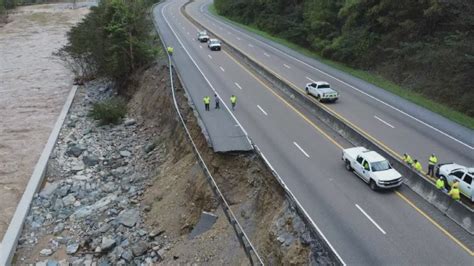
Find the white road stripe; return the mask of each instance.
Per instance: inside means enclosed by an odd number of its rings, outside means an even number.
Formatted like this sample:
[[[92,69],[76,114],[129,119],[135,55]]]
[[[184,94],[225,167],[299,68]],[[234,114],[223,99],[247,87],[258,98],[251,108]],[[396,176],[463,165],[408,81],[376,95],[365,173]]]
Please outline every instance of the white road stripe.
[[[265,116],[269,116],[268,115],[263,109],[261,106],[257,105],[257,106],[262,112]]]
[[[365,95],[394,110],[428,127],[462,145],[469,148],[469,149],[474,150],[474,147],[466,143],[435,127],[417,118],[410,114],[379,99],[372,95],[361,90],[356,87],[333,76],[328,73],[317,68],[291,55],[284,52],[279,49],[272,46],[249,35],[248,37],[270,48],[279,53],[300,63],[321,73],[359,92],[360,93]],[[245,32],[236,29],[227,25],[222,22],[218,21],[220,23],[234,31],[239,33],[246,34]]]
[[[308,158],[310,158],[310,157],[299,145],[295,142],[292,143]]]
[[[289,69],[292,68],[288,65],[286,64],[282,64],[285,65],[283,66]]]
[[[354,205],[371,221],[385,236],[386,232],[369,216],[358,204],[357,204]]]
[[[241,90],[242,90],[242,87],[236,82],[234,82],[235,85]]]
[[[265,53],[263,54],[267,57],[269,57],[271,56],[267,53]]]
[[[374,118],[378,120],[388,126],[392,128],[396,128],[394,126],[385,121],[378,117],[374,115]]]
[[[212,56],[208,54],[208,56],[211,60],[212,58]]]
[[[308,77],[305,78],[311,82],[315,83],[316,82],[312,79]]]
[[[202,50],[203,47],[200,45],[199,46]]]
[[[239,40],[241,40],[241,38],[239,37],[235,37]]]
[[[250,47],[254,47],[254,45],[250,44],[247,45]]]
[[[221,71],[225,72],[224,68],[220,66]]]

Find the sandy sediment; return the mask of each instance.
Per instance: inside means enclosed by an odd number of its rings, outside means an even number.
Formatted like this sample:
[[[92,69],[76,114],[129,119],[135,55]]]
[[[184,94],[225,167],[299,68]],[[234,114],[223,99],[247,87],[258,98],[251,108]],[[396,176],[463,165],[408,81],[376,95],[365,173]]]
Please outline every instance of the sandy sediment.
[[[71,9],[71,4],[52,4],[21,7],[9,13],[9,23],[0,27],[0,239],[2,239],[32,172],[46,142],[53,126],[65,101],[72,84],[73,76],[53,54],[66,42],[66,34],[70,27],[76,23],[88,12],[88,8]]]

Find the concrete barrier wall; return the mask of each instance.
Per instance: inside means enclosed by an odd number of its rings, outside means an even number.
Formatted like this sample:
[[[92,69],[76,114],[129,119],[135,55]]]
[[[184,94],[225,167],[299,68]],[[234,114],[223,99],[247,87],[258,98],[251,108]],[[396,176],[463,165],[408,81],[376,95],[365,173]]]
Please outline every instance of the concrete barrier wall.
[[[50,155],[54,148],[63,124],[65,120],[74,99],[77,90],[77,86],[73,86],[59,115],[41,155],[36,164],[32,174],[20,201],[17,206],[14,215],[4,236],[0,248],[0,265],[11,265],[12,260],[16,250],[17,244],[23,228],[24,222],[29,212],[32,200],[43,182],[46,171],[47,165]]]
[[[402,175],[405,179],[404,184],[433,205],[472,235],[474,230],[472,224],[473,214],[474,210],[470,208],[461,202],[454,201],[445,193],[437,189],[431,181],[405,164],[394,154],[387,150],[364,133],[352,126],[314,102],[305,94],[301,91],[297,90],[280,78],[274,73],[254,60],[238,49],[225,42],[223,38],[205,27],[188,15],[183,8],[182,11],[184,15],[194,23],[207,31],[221,40],[224,48],[239,57],[240,61],[251,67],[256,72],[281,91],[293,102],[298,104],[307,111],[314,115],[332,129],[355,146],[363,146],[376,151],[385,157],[389,159],[392,164]]]

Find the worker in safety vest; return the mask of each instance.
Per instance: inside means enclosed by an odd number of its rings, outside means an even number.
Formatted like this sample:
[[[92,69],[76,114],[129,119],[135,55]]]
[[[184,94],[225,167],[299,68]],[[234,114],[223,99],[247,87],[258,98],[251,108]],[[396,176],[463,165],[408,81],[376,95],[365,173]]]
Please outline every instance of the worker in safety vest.
[[[439,177],[436,181],[436,188],[441,190],[446,191],[445,184],[445,182],[444,177]]]
[[[438,160],[436,156],[434,155],[436,154],[432,154],[429,158],[428,166],[428,170],[427,175],[434,177],[435,173],[434,175],[434,170],[436,163],[437,165]]]
[[[460,200],[460,194],[459,185],[459,181],[458,183],[457,181],[452,184],[451,189],[448,194],[450,196],[455,200],[458,201]]]
[[[203,101],[205,106],[205,110],[208,111],[210,110],[210,97],[208,96],[204,96]]]
[[[407,164],[411,166],[413,164],[413,160],[410,155],[409,155],[405,153],[404,153],[403,157],[403,161]]]
[[[415,169],[416,170],[419,172],[422,172],[422,166],[420,162],[416,159],[415,159],[413,163],[413,166]]]
[[[233,94],[230,98],[231,104],[232,106],[232,110],[235,110],[235,106],[237,101],[237,97],[234,95]]]
[[[174,48],[170,46],[169,47],[168,45],[167,50],[168,53],[171,57],[174,51]]]

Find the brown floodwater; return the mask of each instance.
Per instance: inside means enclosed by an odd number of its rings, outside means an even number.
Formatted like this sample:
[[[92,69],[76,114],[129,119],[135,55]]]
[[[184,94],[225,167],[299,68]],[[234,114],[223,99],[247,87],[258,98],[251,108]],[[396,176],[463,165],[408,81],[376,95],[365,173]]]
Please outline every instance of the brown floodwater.
[[[72,85],[73,75],[53,53],[66,43],[66,32],[88,12],[88,8],[84,7],[72,9],[70,4],[51,4],[20,7],[10,13],[8,23],[0,27],[0,240],[2,239],[32,172],[70,90]]]

